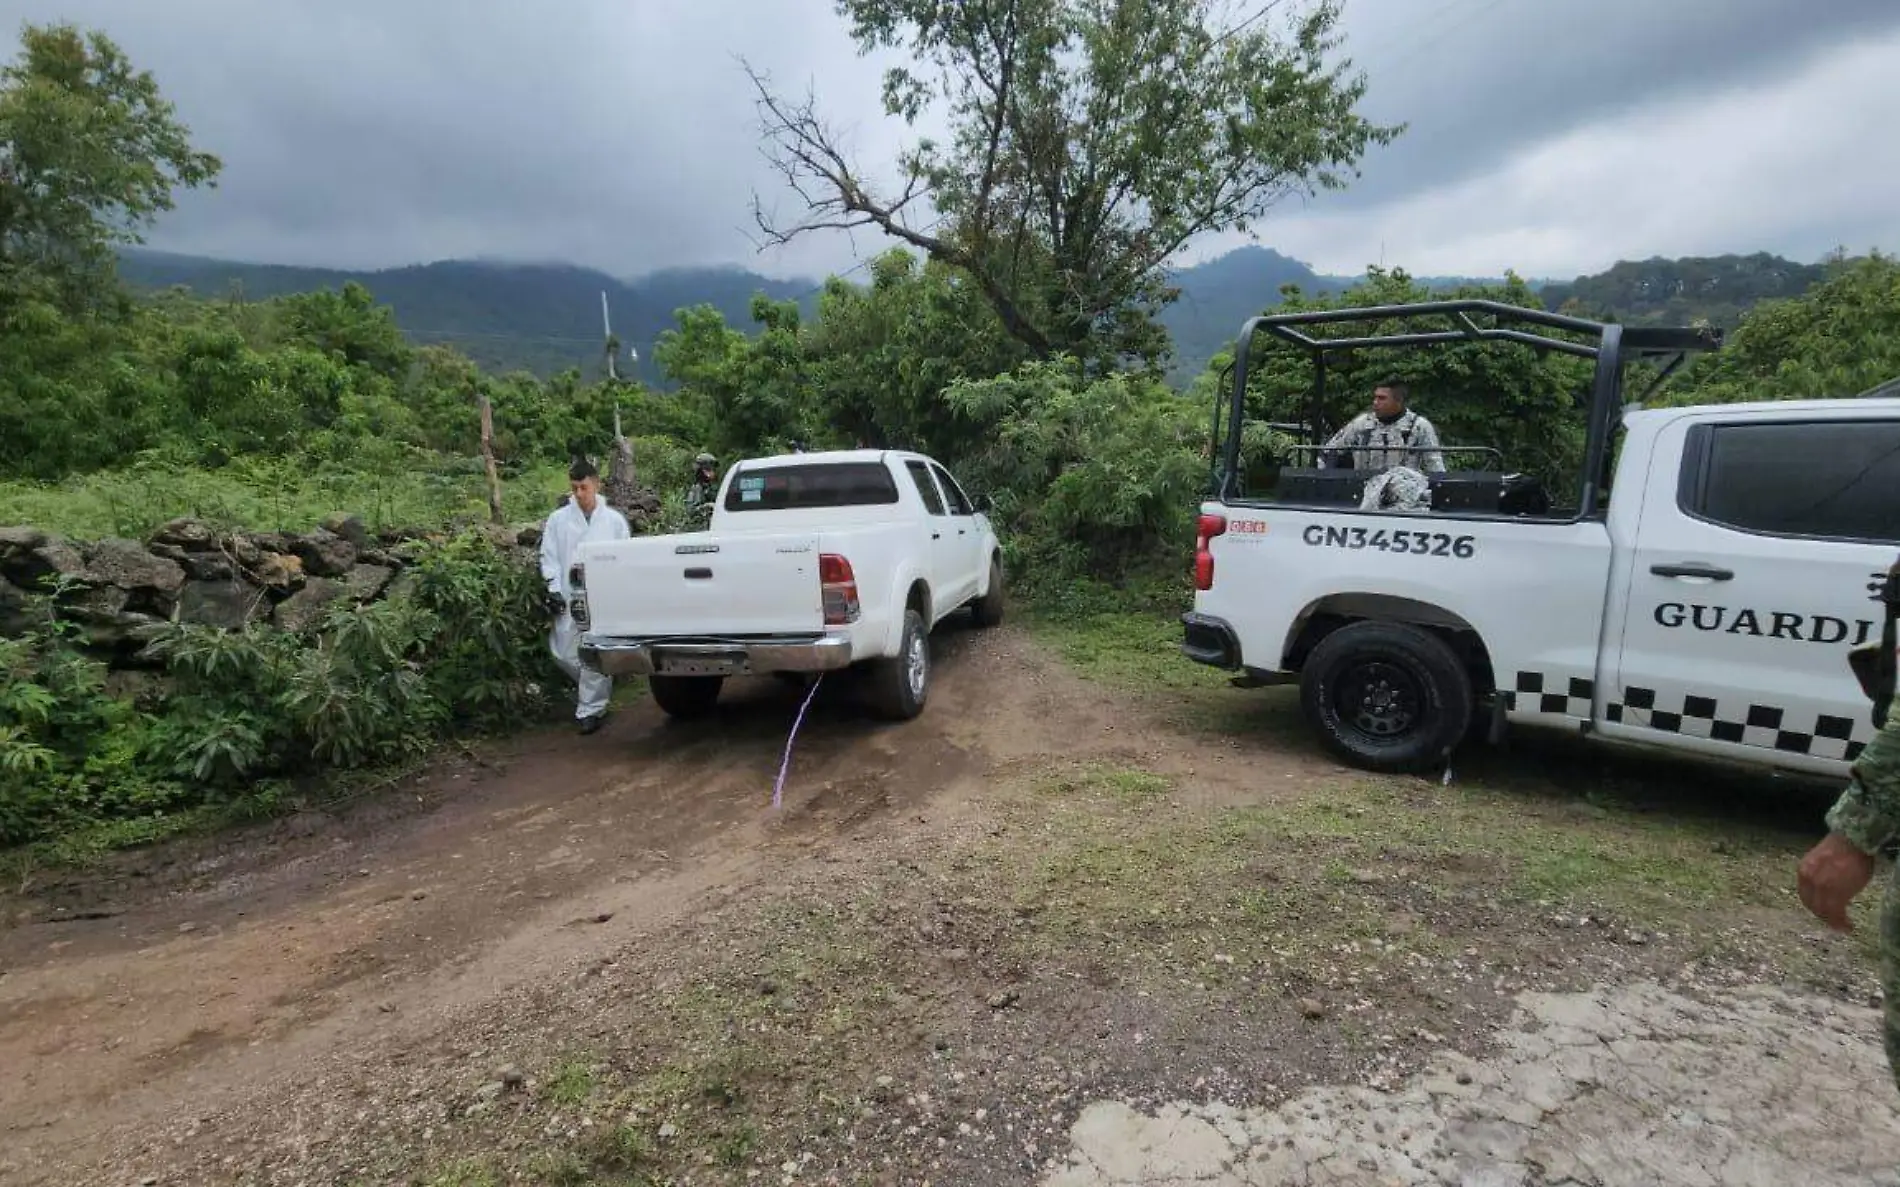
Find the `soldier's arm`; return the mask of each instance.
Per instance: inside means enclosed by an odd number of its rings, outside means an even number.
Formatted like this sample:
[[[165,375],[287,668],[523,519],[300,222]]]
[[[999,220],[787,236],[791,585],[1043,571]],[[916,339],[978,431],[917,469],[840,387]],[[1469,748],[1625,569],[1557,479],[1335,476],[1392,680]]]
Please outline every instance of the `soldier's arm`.
[[[1900,702],[1895,702],[1884,725],[1854,764],[1850,783],[1827,814],[1827,826],[1864,853],[1875,854],[1900,835]]]
[[[1349,421],[1329,439],[1325,446],[1327,450],[1363,444],[1366,433],[1366,418],[1360,414]]]
[[[1423,470],[1427,472],[1444,472],[1446,467],[1435,427],[1429,420],[1419,418],[1413,446],[1418,451]]]

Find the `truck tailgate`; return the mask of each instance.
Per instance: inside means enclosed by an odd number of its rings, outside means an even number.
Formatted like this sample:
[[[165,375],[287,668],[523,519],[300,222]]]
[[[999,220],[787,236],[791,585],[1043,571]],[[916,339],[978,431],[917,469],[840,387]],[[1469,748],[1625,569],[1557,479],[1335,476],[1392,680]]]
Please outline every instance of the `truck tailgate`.
[[[819,567],[819,537],[813,533],[696,533],[582,544],[576,559],[583,565],[590,635],[629,638],[817,634],[824,630]]]

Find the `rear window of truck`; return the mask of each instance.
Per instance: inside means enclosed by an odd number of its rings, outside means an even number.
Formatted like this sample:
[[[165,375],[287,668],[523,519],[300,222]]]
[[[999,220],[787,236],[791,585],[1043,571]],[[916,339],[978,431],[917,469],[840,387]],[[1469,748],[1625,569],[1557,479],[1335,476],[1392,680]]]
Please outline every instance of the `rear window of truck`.
[[[878,462],[840,462],[740,470],[728,488],[723,507],[730,512],[896,504],[900,493],[888,467]]]

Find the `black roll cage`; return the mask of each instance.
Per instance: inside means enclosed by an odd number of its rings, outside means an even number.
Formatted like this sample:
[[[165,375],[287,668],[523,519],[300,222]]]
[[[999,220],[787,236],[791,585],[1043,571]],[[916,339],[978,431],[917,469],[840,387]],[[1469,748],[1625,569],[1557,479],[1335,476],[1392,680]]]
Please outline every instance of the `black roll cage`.
[[[1241,435],[1245,422],[1245,401],[1255,334],[1261,330],[1307,353],[1314,363],[1315,377],[1307,424],[1316,444],[1324,439],[1326,366],[1329,356],[1358,349],[1432,346],[1475,341],[1504,341],[1595,360],[1595,370],[1587,399],[1587,436],[1578,519],[1595,514],[1607,484],[1607,464],[1625,365],[1635,360],[1664,360],[1660,373],[1635,402],[1644,403],[1693,354],[1721,349],[1723,331],[1713,327],[1630,327],[1484,299],[1470,298],[1259,315],[1249,319],[1239,333],[1227,402],[1227,430],[1214,495],[1223,502],[1239,500]],[[1325,337],[1306,333],[1302,327],[1417,318],[1451,319],[1456,328],[1348,337]],[[1580,341],[1514,327],[1511,323],[1589,336],[1595,341]],[[1473,316],[1490,316],[1495,324],[1481,325]],[[1217,404],[1215,428],[1218,435],[1220,409]]]

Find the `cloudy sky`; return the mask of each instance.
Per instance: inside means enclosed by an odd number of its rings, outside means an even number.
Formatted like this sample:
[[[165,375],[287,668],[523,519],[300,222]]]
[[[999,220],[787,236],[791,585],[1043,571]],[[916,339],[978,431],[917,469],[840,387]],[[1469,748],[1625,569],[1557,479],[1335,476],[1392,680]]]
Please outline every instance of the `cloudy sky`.
[[[828,0],[456,0],[0,0],[7,27],[60,18],[103,29],[158,78],[201,144],[226,161],[218,189],[188,196],[152,237],[153,247],[240,259],[364,268],[466,256],[577,261],[626,276],[671,266],[735,262],[770,274],[806,276],[847,266],[883,241],[833,234],[761,255],[746,236],[752,191],[784,203],[760,154],[742,55],[791,90],[811,85],[873,175],[907,134],[878,107],[880,60],[858,58]],[[1346,192],[1282,206],[1253,237],[1328,272],[1352,273],[1381,260],[1423,273],[1578,275],[1623,258],[1768,250],[1811,260],[1833,247],[1900,249],[1900,7],[1896,0],[1345,0],[1346,51],[1370,78],[1365,114],[1382,122],[1409,121],[1409,133],[1365,161],[1363,180]],[[1238,20],[1267,0],[1231,0]],[[1233,247],[1232,240],[1197,244],[1196,257]],[[1281,0],[1278,22],[1304,1]]]

